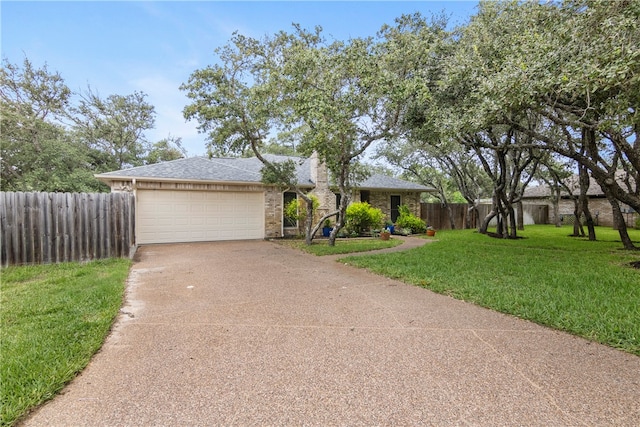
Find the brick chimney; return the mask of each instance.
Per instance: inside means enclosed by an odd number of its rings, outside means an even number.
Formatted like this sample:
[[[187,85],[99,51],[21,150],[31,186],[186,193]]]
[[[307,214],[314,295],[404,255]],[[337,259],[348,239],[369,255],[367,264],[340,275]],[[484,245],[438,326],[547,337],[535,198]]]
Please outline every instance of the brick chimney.
[[[321,190],[328,189],[328,174],[326,164],[323,162],[321,162],[316,151],[314,151],[310,158],[310,171],[311,179],[315,185],[315,190]]]
[[[335,209],[336,199],[335,194],[329,189],[329,178],[326,164],[319,159],[317,152],[314,151],[310,158],[310,175],[315,187],[310,193],[314,195],[318,198],[320,205],[317,211],[316,218],[316,221],[324,215]]]

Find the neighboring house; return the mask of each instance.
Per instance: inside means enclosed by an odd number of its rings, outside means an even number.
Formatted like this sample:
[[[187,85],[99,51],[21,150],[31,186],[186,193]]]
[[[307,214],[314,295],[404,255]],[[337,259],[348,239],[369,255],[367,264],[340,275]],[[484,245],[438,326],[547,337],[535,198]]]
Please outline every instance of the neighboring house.
[[[271,238],[299,234],[297,224],[288,224],[283,216],[283,206],[297,196],[294,192],[282,191],[274,186],[265,185],[261,181],[262,163],[256,158],[219,158],[193,157],[95,175],[98,179],[110,186],[112,192],[134,192],[136,197],[136,240],[137,244],[252,239]],[[397,217],[399,205],[406,204],[415,215],[420,216],[420,193],[434,191],[429,187],[381,175],[373,175],[359,185],[352,197],[353,201],[366,201],[379,208],[394,221]],[[320,202],[319,213],[330,212],[337,207],[338,197],[331,187],[326,167],[315,155],[308,159],[268,155],[269,161],[283,161],[291,158],[298,164],[297,179],[299,187],[317,196]]]
[[[591,177],[589,187],[587,194],[589,201],[589,209],[597,225],[613,227],[613,213],[611,205],[597,182]],[[549,206],[548,212],[549,214],[548,222],[553,224],[557,221],[554,215],[551,190],[546,184],[525,189],[523,200],[523,204],[545,204]],[[561,190],[558,213],[562,221],[566,223],[573,223],[574,203],[573,199],[565,190]],[[636,213],[627,205],[621,202],[620,205],[623,215],[628,227],[634,227]],[[578,197],[580,192],[579,188],[578,175],[572,175],[565,182],[575,197]]]

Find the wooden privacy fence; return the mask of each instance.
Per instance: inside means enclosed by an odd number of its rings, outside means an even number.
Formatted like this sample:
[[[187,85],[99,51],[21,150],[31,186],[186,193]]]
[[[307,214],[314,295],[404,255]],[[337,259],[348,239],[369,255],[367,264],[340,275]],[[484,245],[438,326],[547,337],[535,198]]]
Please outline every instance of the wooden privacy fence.
[[[50,263],[87,260],[112,257],[128,257],[132,253],[135,242],[134,226],[135,210],[134,196],[128,193],[42,193],[0,192],[0,252],[2,266],[12,265]]]
[[[428,224],[437,229],[451,229],[448,210],[439,203],[421,203],[421,217]],[[545,224],[549,222],[548,215],[549,210],[547,205],[543,205],[523,204],[523,210],[525,215],[529,221],[538,224]],[[465,227],[467,216],[472,215],[467,204],[450,204],[455,222],[455,229],[462,229]],[[491,210],[492,206],[489,204],[478,204],[479,218],[481,222]],[[474,217],[470,217],[470,224],[471,228],[475,228],[479,226]]]
[[[533,204],[523,204],[523,208],[525,224],[549,224],[549,208],[547,205]],[[488,215],[492,208],[492,205],[488,204],[481,204],[478,206],[479,212],[480,221]]]
[[[429,225],[439,230],[451,228],[448,211],[445,207],[438,203],[421,203],[421,218]],[[468,204],[461,204],[450,204],[455,222],[456,229],[461,229],[465,228],[465,223],[468,213]]]

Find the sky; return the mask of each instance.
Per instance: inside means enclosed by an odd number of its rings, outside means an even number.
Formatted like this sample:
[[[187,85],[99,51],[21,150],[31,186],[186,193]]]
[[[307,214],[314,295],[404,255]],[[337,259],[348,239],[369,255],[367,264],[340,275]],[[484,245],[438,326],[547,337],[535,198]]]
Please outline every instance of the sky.
[[[180,137],[189,156],[206,155],[206,137],[197,131],[197,122],[185,120],[182,111],[189,102],[180,87],[194,71],[216,63],[215,49],[228,43],[234,32],[257,38],[283,30],[290,31],[294,22],[310,30],[319,24],[328,38],[342,40],[358,37],[374,36],[383,24],[394,24],[394,19],[404,14],[419,12],[428,17],[442,13],[449,17],[451,26],[464,24],[476,11],[477,1],[282,1],[278,2],[258,1],[113,1],[105,2],[83,1],[0,1],[1,30],[0,43],[2,58],[20,66],[26,57],[37,67],[47,65],[49,72],[58,72],[73,92],[85,91],[89,86],[103,98],[113,94],[126,96],[137,91],[147,93],[147,101],[156,108],[156,127],[146,132],[147,139],[153,143],[169,136]]]

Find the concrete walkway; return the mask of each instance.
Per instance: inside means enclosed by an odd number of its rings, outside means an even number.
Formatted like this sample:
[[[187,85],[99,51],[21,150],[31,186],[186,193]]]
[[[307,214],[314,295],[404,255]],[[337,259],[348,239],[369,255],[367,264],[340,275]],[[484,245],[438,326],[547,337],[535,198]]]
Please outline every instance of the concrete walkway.
[[[344,426],[456,426],[640,426],[640,358],[632,355],[344,265],[267,241],[142,246],[129,279],[127,302],[112,334],[85,371],[59,396],[26,419],[26,426],[263,426],[267,425]]]
[[[343,258],[353,256],[398,252],[413,249],[437,241],[435,238],[431,238],[427,239],[423,238],[394,235],[391,239],[401,240],[402,244],[392,247],[368,252],[347,254],[329,255],[320,257],[319,261],[331,262]]]

